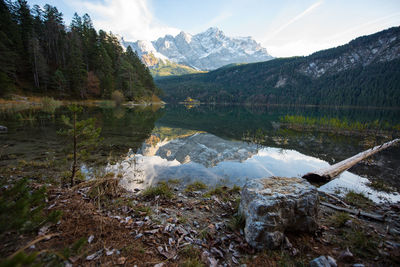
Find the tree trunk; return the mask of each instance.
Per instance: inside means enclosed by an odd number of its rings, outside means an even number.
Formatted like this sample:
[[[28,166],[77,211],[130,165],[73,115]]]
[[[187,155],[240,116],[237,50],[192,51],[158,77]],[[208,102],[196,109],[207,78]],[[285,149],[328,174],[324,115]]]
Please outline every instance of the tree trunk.
[[[71,187],[74,186],[74,179],[76,174],[77,162],[77,144],[76,127],[76,111],[74,111],[73,118],[73,162],[71,178]]]
[[[304,178],[311,182],[327,182],[339,175],[343,172],[347,170],[362,160],[374,154],[395,144],[400,141],[400,139],[395,139],[391,141],[380,145],[379,145],[367,150],[347,159],[323,169],[305,174],[303,177]]]

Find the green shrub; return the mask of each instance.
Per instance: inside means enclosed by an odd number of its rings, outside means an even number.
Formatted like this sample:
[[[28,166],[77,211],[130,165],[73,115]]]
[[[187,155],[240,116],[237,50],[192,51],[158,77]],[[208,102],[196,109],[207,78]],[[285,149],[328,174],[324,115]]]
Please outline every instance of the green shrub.
[[[61,211],[54,211],[46,216],[43,210],[45,206],[46,190],[45,186],[35,190],[31,190],[27,179],[22,179],[13,186],[10,187],[1,192],[0,201],[0,235],[8,231],[27,232],[36,230],[47,222],[57,222],[61,215]]]
[[[117,90],[112,93],[111,97],[115,104],[117,106],[121,105],[124,100],[124,96],[122,92]]]
[[[244,214],[238,213],[233,216],[232,217],[228,224],[228,228],[232,231],[241,230],[239,229],[244,229],[246,221]]]
[[[27,254],[23,253],[25,252],[21,252],[17,254],[9,259],[6,259],[0,262],[0,267],[6,267],[25,266],[41,266],[40,264],[36,264],[34,263],[37,257],[37,253]]]
[[[62,102],[54,99],[50,97],[44,97],[41,99],[42,109],[43,111],[47,113],[54,113],[56,109],[60,106],[61,106]]]

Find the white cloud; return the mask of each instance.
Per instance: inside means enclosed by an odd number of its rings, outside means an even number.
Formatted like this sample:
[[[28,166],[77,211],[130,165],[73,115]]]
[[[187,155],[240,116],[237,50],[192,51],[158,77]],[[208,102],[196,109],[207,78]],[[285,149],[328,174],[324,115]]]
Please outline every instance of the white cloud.
[[[232,17],[233,15],[233,13],[227,10],[223,10],[223,11],[213,18],[206,23],[204,24],[202,24],[197,27],[196,28],[195,32],[200,32],[205,30],[209,28],[210,27],[215,27],[222,22]]]
[[[400,17],[400,12],[396,12],[386,16],[375,19],[376,20],[369,21],[363,24],[352,27],[344,31],[328,37],[326,40],[329,41],[343,40],[348,41],[357,37],[361,35],[365,35],[374,33],[387,28],[392,25],[396,25],[396,22],[398,22]]]
[[[302,18],[310,13],[315,9],[322,4],[323,1],[319,1],[317,2],[316,2],[310,6],[305,10],[296,16],[291,19],[287,22],[281,26],[266,38],[267,39],[271,39],[273,38],[285,29],[290,25]]]
[[[277,57],[302,56],[306,56],[313,53],[313,52],[329,48],[343,44],[339,42],[320,42],[313,40],[308,40],[304,39],[304,40],[285,40],[273,42],[269,42],[268,44],[265,44],[266,49],[272,56]]]
[[[80,11],[80,13],[87,12],[91,17],[96,28],[97,29],[102,29],[106,31],[111,31],[116,34],[122,35],[127,40],[132,41],[140,39],[141,40],[154,40],[166,34],[170,34],[175,35],[179,33],[179,30],[175,28],[169,27],[156,20],[150,10],[148,0],[106,0],[99,2],[90,2],[87,0],[82,1],[75,1],[72,3],[74,7]]]

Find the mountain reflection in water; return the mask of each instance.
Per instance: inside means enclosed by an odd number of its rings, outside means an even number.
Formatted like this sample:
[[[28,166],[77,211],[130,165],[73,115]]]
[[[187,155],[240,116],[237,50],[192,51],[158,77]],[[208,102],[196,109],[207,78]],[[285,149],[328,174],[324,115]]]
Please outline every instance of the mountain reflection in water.
[[[131,150],[124,160],[114,165],[108,165],[106,169],[111,172],[123,174],[122,185],[131,190],[137,188],[142,189],[161,181],[166,181],[170,179],[179,179],[184,186],[198,180],[210,187],[223,184],[229,186],[236,185],[243,186],[247,180],[273,176],[290,177],[300,177],[305,173],[329,166],[327,162],[317,158],[305,155],[294,150],[269,147],[263,147],[238,141],[225,140],[209,133],[198,133],[177,139],[145,143],[136,155]],[[320,190],[331,192],[340,188],[343,193],[350,189],[368,194],[371,199],[378,202],[385,199],[392,201],[400,200],[400,196],[381,192],[377,192],[366,186],[367,179],[345,171],[340,177],[321,187]],[[153,135],[152,140],[158,140]]]

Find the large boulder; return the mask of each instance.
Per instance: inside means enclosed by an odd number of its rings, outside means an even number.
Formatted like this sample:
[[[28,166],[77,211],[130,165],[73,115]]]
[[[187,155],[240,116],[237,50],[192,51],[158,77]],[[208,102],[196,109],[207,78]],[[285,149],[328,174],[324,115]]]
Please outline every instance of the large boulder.
[[[272,177],[252,180],[243,187],[240,205],[239,212],[245,216],[246,222],[244,231],[247,242],[252,246],[258,249],[269,248],[276,248],[280,246],[285,237],[284,232],[311,232],[315,231],[317,227],[318,209],[318,194],[317,189],[304,179],[298,178]]]

